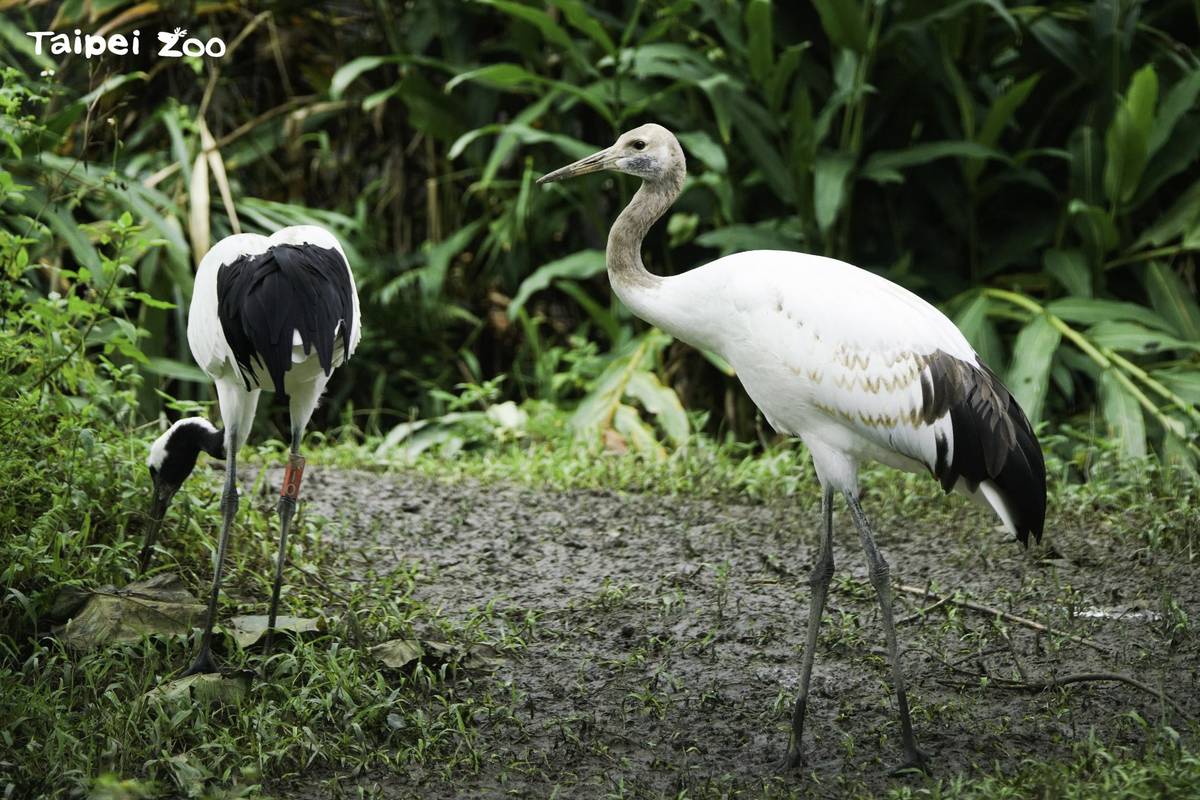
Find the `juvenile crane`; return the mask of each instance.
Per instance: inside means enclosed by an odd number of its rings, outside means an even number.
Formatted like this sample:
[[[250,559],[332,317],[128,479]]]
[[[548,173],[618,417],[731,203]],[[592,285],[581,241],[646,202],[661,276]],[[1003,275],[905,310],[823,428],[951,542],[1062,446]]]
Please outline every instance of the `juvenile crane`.
[[[147,460],[154,491],[150,523],[141,555],[141,568],[145,570],[169,503],[194,467],[201,450],[226,461],[225,485],[221,500],[222,522],[206,624],[199,650],[186,674],[215,671],[211,642],[229,534],[237,511],[236,456],[248,437],[261,391],[266,388],[286,396],[290,414],[291,452],[284,476],[278,508],[280,529],[278,554],[270,606],[266,650],[270,653],[280,593],[288,529],[298,501],[305,463],[299,449],[305,428],[334,369],[352,356],[361,334],[359,304],[353,275],[339,241],[329,232],[313,225],[284,228],[271,236],[236,234],[219,241],[202,259],[196,275],[188,322],[188,342],[195,361],[216,385],[223,431],[202,417],[179,419],[152,444]]]
[[[1027,546],[1030,535],[1040,541],[1045,517],[1045,470],[1041,450],[1027,418],[1001,381],[980,359],[953,323],[923,299],[879,276],[834,259],[795,252],[758,250],[731,255],[674,277],[656,277],[643,266],[640,249],[645,234],[681,193],[686,173],[685,157],[673,133],[652,123],[622,134],[614,145],[541,177],[540,184],[612,169],[641,178],[642,185],[610,229],[605,257],[613,291],[637,316],[688,343],[720,354],[733,366],[745,390],[775,430],[801,439],[810,451],[822,489],[823,538],[811,579],[812,594],[800,683],[785,766],[796,767],[802,762],[802,735],[818,631],[833,571],[832,508],[835,491],[843,494],[858,529],[881,610],[901,726],[904,767],[921,767],[927,759],[915,742],[896,642],[888,564],[880,553],[860,502],[857,474],[860,463],[871,459],[904,470],[933,473],[947,493],[954,489],[993,509],[1007,530]]]

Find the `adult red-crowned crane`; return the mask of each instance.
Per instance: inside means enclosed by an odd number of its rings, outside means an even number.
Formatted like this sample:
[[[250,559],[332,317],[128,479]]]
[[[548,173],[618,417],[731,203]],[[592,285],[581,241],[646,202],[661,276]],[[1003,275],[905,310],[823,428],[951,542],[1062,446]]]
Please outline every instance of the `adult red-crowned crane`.
[[[920,767],[926,762],[914,739],[896,641],[888,565],[880,553],[859,500],[858,467],[869,459],[905,470],[932,472],[946,491],[957,490],[992,508],[1003,523],[1023,544],[1042,535],[1045,513],[1045,470],[1041,450],[1026,416],[998,378],[980,359],[953,323],[923,299],[879,276],[834,259],[795,252],[758,250],[731,255],[674,277],[653,276],[642,264],[640,249],[645,234],[681,193],[686,173],[685,156],[672,132],[651,123],[622,134],[614,145],[541,177],[539,184],[612,169],[643,179],[641,186],[611,228],[607,245],[607,269],[614,292],[635,314],[687,343],[719,353],[733,366],[748,394],[776,431],[801,438],[809,450],[822,488],[823,539],[811,578],[812,596],[799,690],[785,766],[800,765],[802,734],[818,631],[833,570],[832,505],[835,491],[843,493],[861,537],[881,611],[900,719],[906,767]]]
[[[317,226],[286,227],[270,236],[237,233],[220,241],[204,256],[197,271],[188,321],[188,341],[195,361],[215,383],[224,429],[219,430],[204,418],[181,418],[152,444],[147,462],[155,488],[150,522],[141,556],[142,570],[147,567],[157,533],[170,502],[195,465],[201,450],[227,461],[221,505],[223,517],[205,629],[198,654],[185,674],[216,671],[211,653],[211,642],[229,533],[237,511],[236,456],[248,437],[261,391],[266,388],[286,396],[290,414],[291,452],[284,476],[279,503],[280,537],[270,608],[266,649],[269,654],[282,580],[288,530],[298,500],[304,464],[300,449],[303,433],[334,369],[352,356],[361,335],[359,304],[353,275],[341,245],[331,233]]]

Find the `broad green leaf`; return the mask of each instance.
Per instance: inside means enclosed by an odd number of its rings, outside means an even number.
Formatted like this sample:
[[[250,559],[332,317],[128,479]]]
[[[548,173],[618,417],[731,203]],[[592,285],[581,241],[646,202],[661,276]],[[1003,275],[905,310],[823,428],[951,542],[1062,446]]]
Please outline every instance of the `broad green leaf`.
[[[447,240],[434,244],[427,243],[425,251],[425,265],[419,268],[418,274],[423,293],[427,299],[432,300],[440,295],[451,260],[464,250],[471,242],[476,233],[486,220],[477,220],[455,231]]]
[[[1118,104],[1105,137],[1106,155],[1104,182],[1106,195],[1113,204],[1124,204],[1133,197],[1147,161],[1149,140],[1158,91],[1157,77],[1152,65],[1147,65],[1134,74],[1126,94]]]
[[[386,64],[401,63],[404,59],[399,56],[384,56],[374,55],[355,58],[341,67],[334,73],[329,86],[329,94],[334,99],[340,99],[348,86],[361,75]]]
[[[207,384],[210,380],[206,374],[196,366],[172,359],[163,357],[150,357],[144,367],[144,371],[164,377],[197,383]]]
[[[1129,393],[1115,377],[1113,371],[1109,369],[1102,372],[1098,383],[1101,409],[1108,435],[1118,440],[1122,455],[1136,457],[1144,456],[1147,451],[1145,425],[1142,409],[1136,398]]]
[[[858,53],[866,53],[868,44],[868,34],[864,11],[858,0],[813,0],[813,5],[817,9],[824,30],[831,43],[839,47],[851,50]]]
[[[845,153],[823,153],[818,155],[814,167],[814,209],[817,222],[822,233],[826,233],[831,229],[839,214],[845,198],[849,175],[854,164],[853,156]]]
[[[1049,13],[1038,15],[1027,27],[1036,41],[1077,76],[1081,78],[1090,72],[1092,64],[1088,53],[1092,46],[1086,39],[1067,25],[1060,22]]]
[[[700,235],[695,240],[697,244],[718,249],[722,255],[748,250],[795,250],[803,246],[803,235],[790,218],[783,220],[770,220],[755,224],[737,224],[715,229]]]
[[[689,435],[689,426],[687,416],[674,390],[662,384],[654,373],[640,370],[631,377],[626,388],[626,394],[639,402],[646,411],[655,416],[672,443],[679,447],[685,446]]]
[[[615,52],[615,45],[608,33],[588,8],[579,0],[549,0],[553,5],[562,11],[569,24],[586,35],[601,46],[607,55]]]
[[[556,280],[566,278],[578,280],[586,280],[604,271],[606,267],[605,253],[599,250],[591,249],[577,252],[543,265],[537,269],[521,283],[516,294],[508,306],[507,312],[509,319],[514,319],[532,295],[548,287]]]
[[[1013,359],[1006,383],[1032,423],[1036,424],[1041,418],[1049,383],[1051,367],[1054,355],[1061,341],[1061,334],[1044,315],[1037,315],[1019,332],[1013,347]]]
[[[581,67],[591,72],[595,71],[590,61],[582,56],[572,38],[550,14],[538,7],[508,0],[479,0],[477,1],[493,7],[512,17],[534,25],[547,40],[557,45]]]
[[[1177,369],[1155,371],[1152,376],[1189,403],[1200,405],[1200,369],[1175,368]]]
[[[1172,332],[1172,325],[1152,309],[1135,303],[1083,297],[1067,297],[1050,302],[1046,307],[1047,311],[1067,321],[1087,325],[1110,321],[1132,321],[1166,332]]]
[[[1075,198],[1068,204],[1068,212],[1075,227],[1081,237],[1089,246],[1092,256],[1098,259],[1113,249],[1119,241],[1119,235],[1111,217],[1102,209]]]
[[[763,93],[767,100],[767,105],[771,112],[782,117],[787,113],[784,105],[792,78],[801,64],[803,52],[811,46],[811,42],[806,41],[791,45],[784,49],[769,72],[763,86]]]
[[[744,14],[747,33],[747,45],[751,75],[757,84],[762,84],[768,75],[774,61],[772,16],[773,12],[771,0],[750,0],[746,5]]]
[[[987,112],[983,124],[975,138],[976,143],[989,148],[995,148],[1001,134],[1016,112],[1024,103],[1041,77],[1041,73],[1037,73],[1011,86],[997,98]],[[983,159],[971,157],[964,165],[964,171],[970,181],[975,181],[982,170],[984,163]]]
[[[510,89],[518,87],[526,87],[543,82],[541,76],[535,74],[518,65],[509,63],[497,63],[460,73],[445,83],[445,89],[447,93],[452,92],[454,88],[463,83],[476,82],[496,88],[505,89]]]
[[[587,313],[589,317],[613,344],[618,344],[623,341],[625,329],[608,306],[602,305],[595,300],[591,296],[581,284],[569,279],[558,279],[557,288],[572,299]]]
[[[1200,93],[1200,68],[1193,68],[1168,90],[1161,104],[1148,137],[1147,148],[1149,154],[1153,155],[1168,141],[1180,119],[1197,108],[1197,98]]]
[[[986,295],[978,292],[959,312],[952,320],[986,364],[1001,364],[1002,353],[995,327],[988,317],[990,301]]]
[[[1091,272],[1085,254],[1076,249],[1063,250],[1055,248],[1046,251],[1043,255],[1043,267],[1047,274],[1054,278],[1071,294],[1078,297],[1089,298],[1093,293]]]
[[[1165,213],[1158,217],[1154,224],[1144,230],[1131,249],[1135,252],[1148,247],[1158,247],[1187,235],[1192,231],[1200,229],[1200,180],[1188,188]]]
[[[947,157],[962,158],[1007,160],[1007,156],[992,148],[976,142],[961,140],[942,141],[919,143],[902,150],[876,152],[869,157],[860,173],[862,177],[881,182],[895,181],[903,169]]]
[[[1085,335],[1096,345],[1110,348],[1114,350],[1147,354],[1175,350],[1188,350],[1200,352],[1200,340],[1186,341],[1163,332],[1150,329],[1137,323],[1125,321],[1109,321],[1098,323],[1090,328]]]
[[[1168,139],[1149,160],[1144,171],[1134,198],[1129,204],[1129,208],[1137,208],[1152,199],[1160,199],[1162,186],[1172,179],[1190,169],[1200,158],[1200,114],[1191,114],[1183,117],[1175,127],[1175,135]]]
[[[1144,283],[1152,305],[1164,319],[1168,320],[1176,334],[1193,342],[1200,341],[1200,310],[1195,297],[1180,278],[1166,263],[1156,261],[1149,264],[1144,274]]]
[[[656,437],[653,430],[643,421],[636,409],[621,402],[616,408],[613,417],[612,428],[623,436],[627,444],[635,451],[653,455],[660,460],[666,457],[666,452]]]
[[[705,167],[719,173],[725,173],[728,165],[724,149],[719,145],[704,131],[690,131],[677,134],[677,138],[686,151],[703,163]]]

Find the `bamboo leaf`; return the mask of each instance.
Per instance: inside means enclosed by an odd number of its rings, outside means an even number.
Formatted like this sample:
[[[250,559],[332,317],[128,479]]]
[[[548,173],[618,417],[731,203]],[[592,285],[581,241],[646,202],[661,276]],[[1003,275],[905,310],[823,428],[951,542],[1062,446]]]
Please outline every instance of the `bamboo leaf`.
[[[857,0],[813,0],[813,4],[819,14],[824,31],[832,44],[861,54],[867,52],[868,34],[864,11]]]
[[[995,148],[1002,132],[1009,123],[1018,109],[1022,106],[1040,79],[1042,73],[1037,73],[1013,85],[996,98],[986,114],[984,121],[975,139],[978,144],[990,148]],[[984,165],[984,159],[971,156],[964,166],[964,170],[970,181],[976,180]]]
[[[1126,351],[1146,354],[1174,350],[1188,350],[1200,352],[1200,340],[1186,341],[1160,331],[1152,330],[1134,322],[1122,321],[1108,321],[1098,323],[1087,330],[1087,337],[1096,345],[1119,351]]]
[[[1191,232],[1200,229],[1200,180],[1188,188],[1165,213],[1158,217],[1155,223],[1143,231],[1135,243],[1130,249],[1135,252],[1148,247],[1157,247],[1186,236]]]
[[[543,79],[518,65],[509,63],[499,63],[485,66],[458,74],[445,83],[445,90],[448,94],[459,85],[469,82],[476,82],[496,88],[509,89],[542,83]]]
[[[349,85],[351,83],[363,74],[387,64],[400,63],[405,59],[398,56],[387,56],[373,55],[355,58],[341,67],[334,73],[329,86],[329,93],[332,99],[340,99]]]
[[[1050,302],[1046,307],[1047,311],[1067,321],[1084,324],[1093,324],[1118,320],[1137,322],[1160,331],[1170,332],[1174,329],[1170,323],[1152,309],[1133,303],[1082,297],[1068,297]]]
[[[986,295],[978,292],[952,320],[986,364],[1001,364],[1002,352],[995,328],[988,316],[990,301]]]
[[[823,153],[818,155],[814,167],[814,209],[817,222],[822,233],[826,233],[830,230],[837,218],[844,203],[849,175],[854,163],[853,157],[845,153]]]
[[[1179,120],[1197,107],[1197,98],[1200,93],[1200,68],[1194,68],[1174,84],[1164,97],[1148,136],[1147,149],[1150,155],[1155,154],[1171,137]]]
[[[756,83],[762,84],[769,74],[774,61],[772,16],[773,12],[771,0],[749,0],[746,6],[745,15],[750,72]]]
[[[1013,360],[1006,383],[1032,423],[1040,421],[1047,392],[1054,355],[1061,341],[1061,333],[1045,315],[1037,315],[1019,332],[1013,347]]]
[[[963,140],[947,140],[943,141],[919,143],[902,150],[875,152],[866,162],[861,172],[861,176],[879,182],[892,182],[903,180],[900,171],[906,168],[921,165],[938,159],[951,157],[958,158],[1007,160],[1007,156],[992,148],[976,142]]]
[[[1173,330],[1180,336],[1192,341],[1200,341],[1200,309],[1194,296],[1175,272],[1165,262],[1151,262],[1144,274],[1145,286],[1153,307],[1162,317],[1170,322]]]
[[[594,249],[577,252],[543,265],[522,281],[516,294],[508,306],[507,312],[509,319],[515,319],[530,297],[535,293],[548,287],[556,280],[565,278],[579,280],[585,280],[603,272],[606,267],[604,251]]]
[[[1133,457],[1144,456],[1147,451],[1145,423],[1141,407],[1136,398],[1127,391],[1116,378],[1111,368],[1102,372],[1098,381],[1101,410],[1109,436],[1117,440],[1123,455]]]
[[[728,165],[724,149],[719,145],[704,131],[691,131],[677,134],[677,139],[690,154],[702,162],[709,169],[719,173],[725,173]]]
[[[1158,92],[1157,76],[1152,65],[1148,65],[1135,73],[1125,96],[1118,105],[1105,137],[1106,155],[1104,182],[1106,195],[1113,204],[1122,204],[1131,199],[1135,192],[1148,158],[1148,144]]]
[[[1093,295],[1091,271],[1084,253],[1076,249],[1063,250],[1055,248],[1046,251],[1043,255],[1043,266],[1046,272],[1060,283],[1069,293],[1078,297],[1089,298]]]
[[[601,46],[608,55],[614,53],[616,48],[612,39],[590,10],[579,0],[549,0],[553,5],[561,10],[569,23]]]

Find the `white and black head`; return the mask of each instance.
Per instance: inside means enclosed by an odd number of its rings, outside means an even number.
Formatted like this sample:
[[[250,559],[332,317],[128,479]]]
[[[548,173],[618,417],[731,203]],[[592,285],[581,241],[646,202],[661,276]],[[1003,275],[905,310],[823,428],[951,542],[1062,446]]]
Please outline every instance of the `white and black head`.
[[[677,181],[681,184],[686,171],[685,157],[676,137],[664,127],[652,123],[640,126],[621,135],[612,146],[545,175],[536,182],[540,184],[557,181],[603,170],[613,170],[639,177],[650,183]]]
[[[153,442],[146,460],[152,481],[154,493],[151,512],[151,523],[156,529],[166,512],[172,498],[193,470],[202,450],[217,458],[224,458],[224,434],[205,419],[198,416],[179,420]]]

